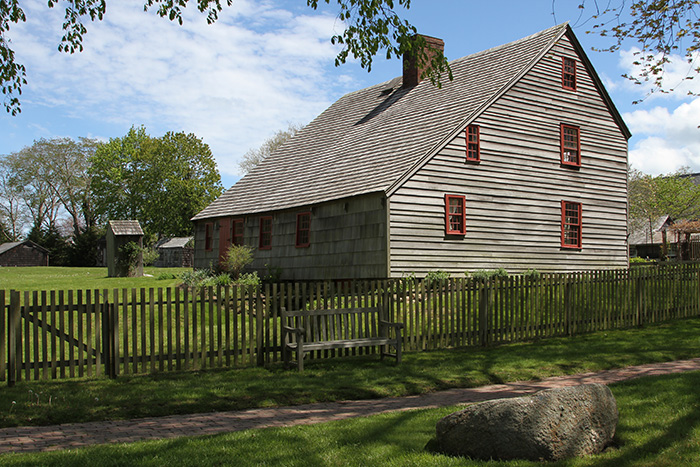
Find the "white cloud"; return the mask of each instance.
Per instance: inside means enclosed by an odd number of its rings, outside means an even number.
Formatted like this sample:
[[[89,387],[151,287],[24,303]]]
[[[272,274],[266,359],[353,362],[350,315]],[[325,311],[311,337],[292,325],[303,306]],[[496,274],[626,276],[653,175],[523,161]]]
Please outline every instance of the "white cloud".
[[[655,107],[649,110],[639,110],[625,114],[623,117],[633,133],[642,134],[643,138],[637,141],[631,149],[629,155],[630,164],[639,170],[654,175],[671,172],[683,166],[689,166],[693,172],[700,172],[700,113],[700,98],[695,98],[691,101],[680,105],[671,111],[663,107]]]
[[[655,77],[651,75],[648,79],[641,75],[641,67],[633,64],[640,59],[640,51],[637,47],[632,49],[620,51],[620,58],[619,65],[627,75],[636,77],[642,82],[641,87],[627,80],[627,87],[637,92],[641,90],[643,95],[648,95],[648,99],[655,99],[664,97],[678,99],[683,99],[687,97],[689,92],[696,94],[700,94],[700,79],[697,78],[697,73],[692,70],[700,65],[700,53],[694,52],[692,63],[688,63],[688,60],[680,55],[671,55],[667,58],[671,61],[664,66],[663,81],[663,86],[665,90],[674,92],[666,93],[655,92],[649,95],[655,87],[654,83]],[[697,79],[685,79],[688,75]]]
[[[328,42],[341,25],[334,16],[316,14],[311,16],[291,12],[270,1],[235,0],[233,8],[225,8],[216,24],[207,26],[206,18],[191,5],[185,12],[183,26],[158,17],[153,10],[144,14],[142,0],[110,1],[104,21],[86,24],[89,32],[84,38],[85,52],[72,55],[61,54],[55,49],[61,37],[62,12],[47,9],[41,2],[31,2],[25,9],[29,21],[12,28],[11,35],[18,60],[26,65],[29,82],[25,87],[24,102],[54,111],[58,109],[65,118],[79,118],[127,126],[144,124],[151,135],[159,135],[169,130],[193,132],[211,146],[222,174],[236,174],[238,160],[249,148],[257,146],[278,129],[286,128],[288,122],[307,123],[339,95],[352,89],[353,80],[348,76],[337,77],[338,71],[333,69],[333,60],[338,50]],[[332,70],[335,78],[328,79]]]

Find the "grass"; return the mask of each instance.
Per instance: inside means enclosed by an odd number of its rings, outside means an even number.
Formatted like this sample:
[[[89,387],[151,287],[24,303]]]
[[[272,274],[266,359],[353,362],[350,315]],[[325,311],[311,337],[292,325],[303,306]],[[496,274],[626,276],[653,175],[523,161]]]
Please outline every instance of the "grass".
[[[0,426],[36,425],[196,413],[352,399],[366,399],[417,394],[455,387],[474,387],[487,384],[527,380],[655,362],[700,357],[700,319],[688,319],[645,328],[602,332],[570,338],[558,338],[500,346],[487,349],[469,348],[406,353],[403,364],[396,366],[390,361],[382,362],[375,356],[310,361],[303,375],[275,364],[262,368],[165,373],[139,376],[123,376],[115,380],[106,379],[21,382],[12,388],[4,387],[0,391]]]
[[[105,445],[73,450],[33,454],[9,454],[0,456],[0,462],[6,466],[52,465],[59,466],[88,465],[206,465],[359,466],[372,465],[395,466],[506,466],[513,467],[540,466],[544,464],[530,461],[484,462],[435,454],[425,451],[425,446],[433,436],[437,420],[460,407],[448,407],[438,409],[400,412],[306,426],[252,430],[220,435],[115,445]],[[614,446],[599,455],[545,464],[549,466],[596,466],[611,467],[700,465],[700,393],[696,392],[700,384],[700,371],[676,375],[643,378],[610,386],[618,402],[620,416]]]
[[[33,267],[21,267],[19,268],[0,268],[0,289],[9,290],[33,291],[50,290],[75,290],[127,288],[170,287],[177,286],[181,282],[177,279],[157,280],[158,276],[162,274],[172,274],[177,276],[190,268],[158,268],[148,267],[144,268],[144,272],[147,276],[136,278],[107,278],[107,268]]]

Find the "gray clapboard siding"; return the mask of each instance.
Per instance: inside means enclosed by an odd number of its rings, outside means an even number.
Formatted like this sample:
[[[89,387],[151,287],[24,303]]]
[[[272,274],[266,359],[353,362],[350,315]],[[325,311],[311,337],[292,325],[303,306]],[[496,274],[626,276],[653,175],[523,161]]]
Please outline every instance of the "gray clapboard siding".
[[[461,132],[390,197],[390,261],[392,277],[413,272],[419,275],[438,269],[458,274],[468,270],[503,267],[515,272],[533,268],[544,270],[580,270],[626,266],[627,142],[581,62],[577,57],[577,92],[566,91],[561,88],[561,56],[575,57],[575,52],[566,36],[515,85],[472,122],[480,126],[481,163],[465,163],[465,136]],[[561,200],[582,202],[583,220],[582,250],[561,249]],[[581,133],[582,168],[561,167],[560,160],[560,123],[579,125]],[[445,193],[466,195],[466,236],[445,238]]]

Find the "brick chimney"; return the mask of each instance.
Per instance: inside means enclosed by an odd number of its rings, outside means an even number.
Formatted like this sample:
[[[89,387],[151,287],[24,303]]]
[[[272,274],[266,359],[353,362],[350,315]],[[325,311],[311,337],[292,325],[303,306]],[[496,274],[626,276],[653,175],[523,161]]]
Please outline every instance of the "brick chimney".
[[[444,41],[438,38],[420,35],[426,42],[425,48],[427,56],[427,63],[420,67],[416,66],[416,58],[410,56],[405,52],[403,56],[403,88],[407,88],[415,86],[420,83],[422,75],[428,67],[437,50],[442,53],[444,52]],[[420,55],[418,52],[416,55]]]

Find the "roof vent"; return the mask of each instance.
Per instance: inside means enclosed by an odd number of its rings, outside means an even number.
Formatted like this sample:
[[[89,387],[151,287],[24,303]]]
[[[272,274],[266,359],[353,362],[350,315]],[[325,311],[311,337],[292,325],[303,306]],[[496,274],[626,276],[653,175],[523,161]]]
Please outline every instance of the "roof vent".
[[[422,76],[428,67],[430,62],[437,52],[442,53],[444,52],[444,41],[438,38],[428,36],[420,35],[425,41],[425,52],[427,56],[427,63],[419,67],[416,64],[416,56],[421,55],[418,53],[412,56],[404,52],[403,61],[403,87],[406,88],[413,87],[420,83]],[[414,39],[419,36],[415,36]]]

